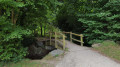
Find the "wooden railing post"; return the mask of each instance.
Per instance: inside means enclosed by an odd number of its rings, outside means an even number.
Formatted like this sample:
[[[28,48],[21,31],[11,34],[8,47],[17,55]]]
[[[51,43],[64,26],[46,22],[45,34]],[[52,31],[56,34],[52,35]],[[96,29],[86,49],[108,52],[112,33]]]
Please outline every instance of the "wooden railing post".
[[[51,32],[49,33],[50,35],[50,46],[51,44]]]
[[[55,46],[57,49],[57,35],[55,31]]]
[[[81,33],[81,46],[83,46],[83,35]]]
[[[65,36],[63,34],[63,50],[65,50]]]
[[[72,43],[72,32],[70,32],[70,40]]]

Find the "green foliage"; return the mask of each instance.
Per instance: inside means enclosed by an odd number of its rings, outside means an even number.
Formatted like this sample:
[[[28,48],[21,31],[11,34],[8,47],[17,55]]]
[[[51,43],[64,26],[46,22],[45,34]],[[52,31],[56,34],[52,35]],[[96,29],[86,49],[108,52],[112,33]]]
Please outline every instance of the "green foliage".
[[[119,40],[119,36],[120,38],[119,33],[120,35],[119,31],[120,27],[119,29],[119,11],[120,9],[116,7],[118,6],[120,6],[119,3],[120,5],[120,2],[116,1],[110,1],[106,3],[105,2],[104,6],[102,6],[99,10],[98,8],[100,7],[94,7],[94,9],[97,9],[93,11],[95,12],[86,13],[84,16],[80,14],[79,17],[80,17],[78,21],[81,21],[79,22],[83,23],[83,27],[87,28],[86,29],[84,32],[85,36],[86,36],[88,41],[95,40],[93,39],[104,40],[109,40],[107,39],[114,40]],[[98,3],[96,4],[100,4],[102,3]],[[110,7],[112,6],[113,8]]]
[[[89,44],[98,43],[102,43],[103,41],[104,40],[100,40],[96,39],[97,40],[91,40],[88,42]]]
[[[118,0],[65,0],[64,3],[64,4],[59,12],[59,14],[57,16],[58,24],[59,28],[63,29],[62,30],[75,32],[76,33],[84,34],[85,38],[84,36],[86,42],[90,44],[91,44],[98,41],[99,42],[103,41],[104,40],[112,40],[116,41],[119,40],[120,36],[119,29],[120,29],[119,25],[120,26],[119,20],[120,22],[120,8],[119,10],[120,5],[120,1]]]
[[[20,60],[27,55],[27,48],[24,47],[28,47],[32,42],[30,43],[26,40],[24,39],[28,39],[28,38],[33,41],[31,37],[33,37],[33,40],[36,35],[37,32],[37,34],[44,31],[40,29],[45,29],[47,31],[51,31],[56,30],[54,24],[56,20],[56,15],[59,9],[58,7],[62,5],[63,4],[56,0],[49,0],[51,1],[45,0],[0,0],[0,61],[12,61],[16,62],[16,61]]]
[[[4,62],[8,61],[12,61],[16,62],[20,60],[25,56],[26,56],[27,52],[27,48],[24,48],[21,44],[22,39],[23,41],[23,36],[25,35],[29,35],[32,33],[28,30],[24,30],[20,27],[18,26],[14,27],[14,25],[12,25],[9,21],[5,21],[8,20],[4,17],[0,17],[1,21],[0,19],[0,33],[1,31],[0,38],[0,61],[6,61]]]
[[[22,47],[20,44],[6,44],[8,45],[4,44],[4,46],[0,46],[1,47],[0,54],[1,52],[0,59],[0,60],[5,62],[12,61],[16,62],[20,60],[25,56],[26,56],[27,52],[27,48]]]

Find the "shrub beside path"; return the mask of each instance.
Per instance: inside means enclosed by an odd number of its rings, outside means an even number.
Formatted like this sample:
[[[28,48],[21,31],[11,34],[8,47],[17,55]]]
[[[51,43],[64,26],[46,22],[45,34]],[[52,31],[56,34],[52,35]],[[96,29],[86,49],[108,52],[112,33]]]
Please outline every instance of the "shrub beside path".
[[[56,66],[57,67],[120,67],[120,64],[107,57],[104,56],[95,51],[91,50],[91,48],[86,47],[82,47],[72,43],[68,41],[66,41],[67,45],[66,45],[69,51],[67,53],[64,57]]]

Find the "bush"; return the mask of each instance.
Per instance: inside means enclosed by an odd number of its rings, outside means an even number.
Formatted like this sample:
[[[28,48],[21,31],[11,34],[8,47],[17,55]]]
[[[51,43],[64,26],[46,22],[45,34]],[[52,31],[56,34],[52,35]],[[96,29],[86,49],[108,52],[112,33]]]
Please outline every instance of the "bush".
[[[6,44],[2,45],[4,46],[0,45],[0,51],[1,55],[0,56],[0,60],[6,62],[11,61],[16,62],[20,60],[25,56],[26,56],[27,52],[27,48],[22,47],[20,44],[10,44],[4,45]]]
[[[0,61],[9,62],[7,61],[12,61],[16,62],[20,60],[25,56],[26,56],[27,52],[27,48],[24,48],[21,43],[22,39],[23,41],[23,36],[28,35],[30,35],[32,33],[28,30],[22,30],[24,29],[18,26],[14,26],[8,21],[7,21],[5,17],[0,17],[0,33],[1,31],[0,38]]]
[[[104,2],[104,0],[100,0],[102,1],[94,4],[98,5],[96,4],[100,4],[103,6],[95,6],[92,8],[90,9],[94,11],[92,11],[84,14],[79,14],[79,19],[78,21],[83,24],[82,28],[86,29],[84,30],[84,34],[88,42],[90,43],[95,40],[107,40],[109,39],[114,41],[118,41],[120,37],[120,35],[119,31],[120,27],[119,28],[120,24],[119,22],[120,20],[120,16],[119,18],[120,14],[120,9],[117,7],[120,7],[120,1],[116,0],[115,0]],[[85,6],[88,7],[89,9],[89,6]],[[105,3],[100,3],[103,2]],[[87,8],[86,10],[88,10]]]

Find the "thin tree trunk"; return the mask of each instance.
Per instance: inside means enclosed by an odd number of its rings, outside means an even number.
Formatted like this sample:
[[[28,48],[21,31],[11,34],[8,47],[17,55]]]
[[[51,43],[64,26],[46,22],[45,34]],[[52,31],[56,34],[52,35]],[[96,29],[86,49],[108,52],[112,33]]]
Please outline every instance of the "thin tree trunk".
[[[16,24],[18,16],[17,14],[14,18],[14,24]]]
[[[41,37],[43,35],[43,31],[42,26],[41,24]]]
[[[46,26],[44,26],[44,38],[46,35]]]

